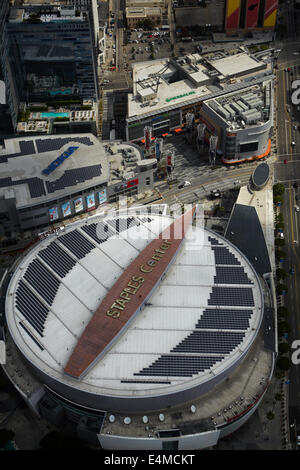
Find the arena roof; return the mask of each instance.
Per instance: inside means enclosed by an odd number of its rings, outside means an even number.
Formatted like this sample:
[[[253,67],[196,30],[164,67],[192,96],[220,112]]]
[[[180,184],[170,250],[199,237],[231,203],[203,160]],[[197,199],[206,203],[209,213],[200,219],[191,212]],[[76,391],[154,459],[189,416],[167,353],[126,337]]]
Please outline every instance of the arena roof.
[[[189,228],[176,254],[141,309],[127,328],[115,341],[107,352],[95,361],[85,375],[76,379],[65,374],[64,370],[79,339],[100,305],[115,284],[149,244],[174,222],[174,218],[152,214],[120,213],[115,216],[93,217],[68,226],[63,234],[49,237],[35,246],[19,264],[9,285],[6,303],[7,324],[15,343],[29,361],[49,376],[73,388],[102,396],[136,398],[177,393],[207,382],[235,365],[249,350],[259,330],[263,312],[263,296],[257,275],[244,256],[229,242],[212,232],[197,226]]]

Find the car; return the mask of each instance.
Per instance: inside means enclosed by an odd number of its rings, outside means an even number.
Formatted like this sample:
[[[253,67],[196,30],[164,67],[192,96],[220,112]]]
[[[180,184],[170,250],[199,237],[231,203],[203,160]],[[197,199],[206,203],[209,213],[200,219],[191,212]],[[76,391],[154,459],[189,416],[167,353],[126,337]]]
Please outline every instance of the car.
[[[299,55],[299,52],[293,52],[293,55]]]
[[[283,232],[279,232],[278,236],[279,236],[280,239],[284,239],[284,233]]]
[[[295,146],[296,145],[294,140],[293,142],[292,140],[291,145],[291,146]]]
[[[294,267],[291,267],[289,273],[290,271],[291,276],[292,275],[295,273]]]
[[[287,164],[287,159],[284,159],[284,164]]]
[[[219,189],[216,189],[212,190],[210,194],[211,198],[211,199],[216,198],[217,198],[221,197],[221,193]]]
[[[183,188],[191,185],[191,182],[187,181],[185,181],[181,183],[178,187],[178,189],[182,189]]]
[[[300,211],[300,209],[298,205],[295,205],[295,211],[298,212]]]

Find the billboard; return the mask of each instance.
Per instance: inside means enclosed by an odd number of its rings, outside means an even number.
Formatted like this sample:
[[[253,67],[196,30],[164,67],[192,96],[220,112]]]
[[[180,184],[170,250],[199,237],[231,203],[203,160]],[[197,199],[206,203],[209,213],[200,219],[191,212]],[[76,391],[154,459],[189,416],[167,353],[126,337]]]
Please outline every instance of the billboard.
[[[51,222],[56,220],[59,219],[58,211],[58,207],[56,206],[52,208],[50,208],[48,209],[49,217]]]
[[[246,24],[246,28],[252,28],[257,27],[259,8],[260,4],[260,0],[248,0],[247,5]]]
[[[74,203],[75,213],[77,213],[83,210],[84,209],[83,204],[83,198],[81,197],[76,199],[75,198]]]
[[[98,194],[99,204],[103,204],[103,203],[107,202],[107,190],[105,189],[103,190],[98,192]]]
[[[163,144],[163,140],[160,138],[156,138],[155,141],[155,155],[158,161],[160,161],[161,156],[162,152]]]
[[[152,134],[152,128],[149,126],[145,126],[144,131],[145,148],[148,150],[150,147],[151,140]]]
[[[127,188],[128,188],[138,185],[138,178],[136,178],[136,179],[128,181],[127,184]]]
[[[91,195],[86,196],[87,208],[87,210],[91,209],[95,207],[95,197],[94,193],[89,194]]]
[[[63,217],[67,217],[67,216],[71,215],[71,201],[67,201],[67,202],[61,205],[62,215]]]
[[[241,0],[229,0],[227,1],[226,22],[226,29],[238,29],[239,25],[239,21],[240,9]]]
[[[276,23],[276,19],[278,4],[278,0],[266,0],[264,16],[264,21],[263,26],[267,28],[274,28]]]

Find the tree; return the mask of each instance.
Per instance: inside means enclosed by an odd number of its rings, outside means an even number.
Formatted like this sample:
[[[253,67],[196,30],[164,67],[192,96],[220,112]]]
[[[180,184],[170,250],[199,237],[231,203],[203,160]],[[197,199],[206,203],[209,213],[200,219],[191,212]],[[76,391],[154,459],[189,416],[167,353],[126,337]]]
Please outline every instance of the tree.
[[[279,247],[285,246],[285,240],[280,238],[276,238],[275,241],[275,245]]]
[[[283,317],[287,317],[289,314],[289,312],[287,308],[283,306],[282,306],[280,307],[279,307],[277,311],[278,315],[278,316]]]
[[[276,271],[276,275],[278,279],[285,279],[287,275],[286,271],[284,269],[278,268]]]
[[[291,364],[291,362],[289,358],[282,356],[278,358],[277,365],[281,370],[288,370],[290,368]]]
[[[266,418],[270,420],[274,419],[275,416],[273,412],[269,411],[266,416],[268,417]]]
[[[286,285],[282,284],[277,284],[276,289],[276,291],[277,295],[281,295],[284,291],[287,292],[288,292],[288,289]]]
[[[278,330],[279,336],[282,336],[283,334],[290,333],[291,329],[290,324],[286,321],[280,321],[278,324]]]
[[[290,351],[291,348],[289,343],[285,343],[283,342],[278,345],[278,349],[281,354],[284,354]]]
[[[278,213],[280,214],[276,215],[275,220],[276,218],[276,222],[283,222],[283,214],[282,213]]]
[[[284,259],[285,257],[285,252],[282,250],[276,249],[275,252],[275,256],[276,260]]]
[[[278,203],[283,204],[284,200],[282,196],[278,195],[276,195],[275,197],[274,195],[273,201],[275,205],[280,204]]]
[[[277,222],[275,228],[278,230],[284,230],[285,226],[283,222]]]
[[[283,195],[285,191],[285,186],[280,183],[278,183],[273,186],[273,192],[274,196],[281,196]]]

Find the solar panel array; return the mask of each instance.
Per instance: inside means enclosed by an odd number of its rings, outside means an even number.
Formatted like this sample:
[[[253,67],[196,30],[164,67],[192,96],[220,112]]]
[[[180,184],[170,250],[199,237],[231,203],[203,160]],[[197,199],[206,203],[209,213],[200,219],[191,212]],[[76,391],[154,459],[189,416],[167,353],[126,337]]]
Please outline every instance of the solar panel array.
[[[139,221],[133,217],[129,217],[127,218],[121,218],[109,220],[105,221],[110,225],[111,225],[117,233],[120,233],[134,226],[136,226],[141,225]]]
[[[41,336],[43,336],[44,326],[49,310],[38,298],[29,288],[24,282],[20,279],[16,293],[16,297],[15,306],[19,311],[26,319],[37,333]]]
[[[189,336],[181,341],[176,347],[171,350],[171,352],[182,353],[207,353],[211,354],[215,353],[220,354],[228,354],[234,350],[242,341],[246,333],[238,332],[221,332],[203,331],[201,330],[192,332]]]
[[[253,282],[249,279],[247,274],[245,272],[243,267],[236,267],[220,266],[216,266],[216,275],[214,278],[214,283],[217,284],[253,284]]]
[[[55,242],[51,242],[44,250],[39,251],[38,256],[57,274],[63,279],[68,273],[75,265],[76,261],[70,256],[59,246]]]
[[[218,287],[212,287],[212,292],[208,301],[208,305],[212,305],[216,306],[220,305],[227,306],[246,306],[250,307],[254,306],[254,302],[253,293],[251,288],[240,288]]]
[[[210,241],[211,245],[220,245],[220,242],[216,239],[212,237],[208,236],[208,240]]]
[[[206,329],[231,329],[246,330],[249,326],[249,320],[253,314],[253,310],[245,310],[223,309],[219,308],[215,309],[211,308],[212,309],[205,309],[201,317],[196,325],[196,328]]]
[[[0,187],[10,187],[23,184],[27,184],[29,189],[30,195],[32,198],[41,197],[41,196],[46,195],[46,193],[43,181],[39,178],[35,177],[21,180],[11,181],[13,180],[9,177],[10,178],[4,178],[0,179]]]
[[[80,168],[76,169],[66,170],[62,176],[58,179],[54,181],[46,181],[46,185],[48,193],[52,193],[56,191],[65,189],[65,188],[74,186],[79,183],[84,183],[84,182],[92,179],[97,176],[101,176],[102,170],[101,172],[102,167],[100,163],[99,165],[94,165]]]
[[[227,247],[222,246],[218,247],[216,246],[212,246],[212,250],[214,251],[216,264],[227,265],[240,265],[240,263],[236,257],[231,253]]]
[[[112,236],[116,234],[115,233],[106,223],[100,222],[96,224],[95,223],[89,224],[81,227],[81,231],[82,230],[92,238],[97,244],[101,244],[102,243]]]
[[[134,373],[135,376],[160,376],[191,377],[196,374],[210,368],[217,362],[222,360],[225,356],[193,356],[171,355],[163,355],[148,367],[144,368],[138,373]]]
[[[71,142],[75,142],[90,146],[95,144],[89,139],[91,138],[87,137],[77,137],[73,136],[75,137],[56,138],[48,139],[36,139],[36,143],[37,149],[39,153],[56,151],[59,150],[65,145]]]
[[[34,143],[33,141],[19,141],[20,151],[20,152],[13,153],[4,155],[0,155],[0,163],[7,163],[8,159],[26,155],[30,155],[35,154],[35,150]]]
[[[29,265],[24,276],[26,280],[39,295],[51,306],[57,292],[60,283],[54,275],[37,259],[35,259]]]
[[[59,242],[63,244],[69,251],[79,259],[83,258],[92,251],[96,246],[90,242],[87,238],[76,229],[59,237]]]

